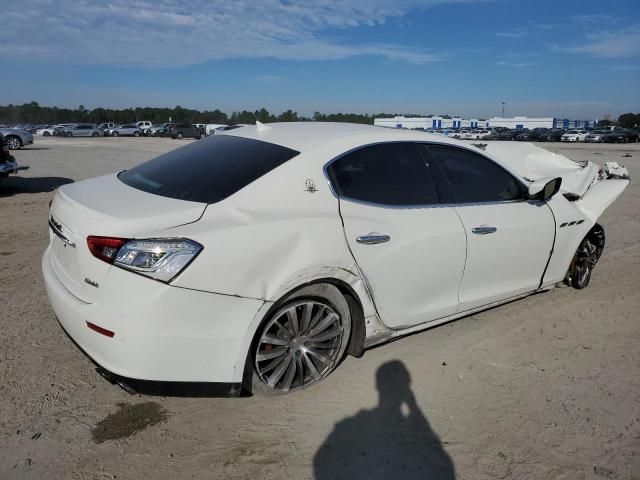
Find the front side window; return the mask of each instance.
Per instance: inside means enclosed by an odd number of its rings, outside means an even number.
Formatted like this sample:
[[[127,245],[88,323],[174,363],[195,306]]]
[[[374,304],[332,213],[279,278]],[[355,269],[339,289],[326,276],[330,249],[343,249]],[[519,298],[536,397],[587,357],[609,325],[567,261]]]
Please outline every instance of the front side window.
[[[299,154],[297,151],[267,142],[225,135],[217,135],[171,151],[119,174],[118,178],[124,183],[139,190],[166,197],[209,204],[218,202],[237,192],[255,180]]]
[[[428,145],[428,151],[439,164],[450,187],[454,196],[455,203],[470,203],[519,200],[524,199],[524,187],[506,170],[491,160],[479,154],[469,150],[453,146],[441,145]]]
[[[438,204],[438,197],[427,164],[419,152],[417,146],[411,143],[389,143],[369,146],[350,153],[333,162],[328,168],[331,179],[337,193],[342,197],[376,204],[398,206],[414,206]]]

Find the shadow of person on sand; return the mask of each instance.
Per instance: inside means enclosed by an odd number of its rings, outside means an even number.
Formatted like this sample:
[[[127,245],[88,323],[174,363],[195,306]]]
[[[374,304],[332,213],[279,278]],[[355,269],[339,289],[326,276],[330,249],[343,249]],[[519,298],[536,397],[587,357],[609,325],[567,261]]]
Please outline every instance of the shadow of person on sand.
[[[362,410],[354,416],[340,421],[319,449],[314,458],[315,480],[366,480],[384,479],[403,480],[417,479],[428,480],[453,480],[455,476],[453,462],[443,448],[438,436],[430,427],[428,421],[418,407],[410,387],[410,374],[401,361],[391,361],[381,366],[376,373],[377,387],[379,394],[379,404],[374,410]]]
[[[74,182],[74,180],[63,177],[32,177],[11,176],[0,179],[0,197],[7,197],[18,194],[25,193],[36,193],[51,192],[63,185]]]

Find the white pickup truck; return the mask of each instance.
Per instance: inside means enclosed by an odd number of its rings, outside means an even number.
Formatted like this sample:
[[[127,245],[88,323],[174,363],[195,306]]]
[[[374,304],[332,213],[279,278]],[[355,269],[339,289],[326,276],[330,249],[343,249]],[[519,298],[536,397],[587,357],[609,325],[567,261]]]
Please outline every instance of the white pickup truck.
[[[147,133],[147,130],[151,128],[152,126],[152,122],[148,121],[139,121],[135,124],[143,133]]]

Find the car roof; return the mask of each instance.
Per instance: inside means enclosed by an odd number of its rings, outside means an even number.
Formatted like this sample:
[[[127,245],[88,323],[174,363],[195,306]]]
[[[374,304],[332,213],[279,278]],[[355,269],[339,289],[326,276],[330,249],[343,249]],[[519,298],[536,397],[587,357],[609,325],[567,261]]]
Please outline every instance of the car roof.
[[[447,138],[439,134],[435,134],[422,131],[398,129],[369,125],[333,122],[284,122],[280,123],[271,123],[260,126],[247,126],[225,131],[223,134],[264,141],[287,147],[302,152],[312,149],[317,146],[332,142],[342,142],[356,139],[361,144],[391,141],[431,141],[461,145],[459,141]]]

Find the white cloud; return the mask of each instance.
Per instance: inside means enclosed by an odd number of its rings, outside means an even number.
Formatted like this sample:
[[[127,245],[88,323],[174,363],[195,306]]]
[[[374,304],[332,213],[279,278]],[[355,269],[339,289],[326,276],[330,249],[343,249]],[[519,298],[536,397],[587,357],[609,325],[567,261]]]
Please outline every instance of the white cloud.
[[[635,25],[630,27],[613,31],[603,31],[591,33],[587,35],[588,41],[583,45],[560,49],[570,53],[582,53],[591,55],[596,57],[609,58],[635,57],[640,56],[640,25]]]
[[[497,32],[493,35],[500,37],[509,38],[522,38],[528,36],[528,33],[524,31],[515,31],[513,32]]]
[[[534,63],[528,62],[516,62],[498,61],[495,65],[501,66],[505,66],[509,67],[520,68],[529,67],[535,65]]]
[[[89,0],[20,0],[3,6],[3,26],[0,30],[0,56],[83,64],[98,64],[140,66],[186,66],[219,59],[236,58],[274,58],[286,60],[331,60],[363,55],[375,55],[391,60],[421,64],[440,60],[439,56],[428,51],[396,44],[358,44],[347,40],[337,41],[327,37],[327,29],[343,29],[346,36],[349,28],[382,26],[388,19],[399,19],[413,9],[451,3],[470,3],[488,0],[318,0],[311,2],[299,0],[114,0],[107,2]]]

